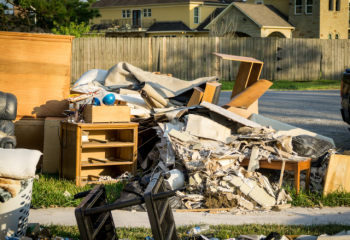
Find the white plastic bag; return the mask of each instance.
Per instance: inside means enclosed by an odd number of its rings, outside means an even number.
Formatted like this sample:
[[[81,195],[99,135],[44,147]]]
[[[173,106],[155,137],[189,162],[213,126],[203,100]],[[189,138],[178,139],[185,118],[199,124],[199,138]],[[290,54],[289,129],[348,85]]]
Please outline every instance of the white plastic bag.
[[[37,164],[42,154],[39,150],[19,149],[4,149],[0,148],[0,177],[18,179],[23,179],[34,178]]]
[[[108,72],[107,70],[95,69],[91,69],[93,70],[89,70],[82,75],[75,83],[73,87],[74,88],[87,84],[93,81],[96,81],[104,83],[107,76]]]

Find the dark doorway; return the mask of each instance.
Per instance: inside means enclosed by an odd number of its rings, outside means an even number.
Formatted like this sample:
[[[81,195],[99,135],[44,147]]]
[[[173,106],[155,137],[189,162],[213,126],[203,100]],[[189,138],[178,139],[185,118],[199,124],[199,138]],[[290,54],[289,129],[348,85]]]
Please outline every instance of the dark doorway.
[[[134,26],[141,27],[141,10],[133,10],[133,21],[132,25]]]

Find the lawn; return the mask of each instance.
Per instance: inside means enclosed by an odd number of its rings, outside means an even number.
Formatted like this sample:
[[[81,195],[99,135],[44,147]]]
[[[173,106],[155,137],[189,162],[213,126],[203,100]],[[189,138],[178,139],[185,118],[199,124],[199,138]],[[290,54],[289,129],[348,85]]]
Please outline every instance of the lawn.
[[[67,180],[63,179],[59,180],[58,174],[46,174],[40,174],[39,180],[35,180],[33,186],[32,201],[32,205],[38,208],[59,207],[74,207],[78,206],[82,199],[73,200],[74,194],[92,189],[95,186],[91,185],[86,185],[83,187],[77,187],[74,181]],[[114,184],[106,184],[107,196],[110,203],[114,202],[119,196],[121,192],[123,187],[123,183],[116,183]],[[69,197],[64,196],[65,191],[67,191],[72,195]]]
[[[86,191],[93,188],[93,185],[86,185],[83,187],[76,187],[73,181],[59,179],[58,174],[41,174],[38,180],[34,180],[32,200],[32,205],[38,208],[63,207],[76,207],[83,199],[73,200],[73,195],[80,192]],[[316,193],[308,192],[301,189],[300,194],[297,196],[294,188],[286,187],[286,190],[289,191],[292,197],[293,201],[291,202],[293,206],[312,207],[319,206],[317,207],[327,206],[331,207],[342,206],[350,206],[350,193],[340,192],[331,193],[325,196]],[[115,184],[107,184],[106,187],[108,199],[110,203],[114,202],[119,196],[123,187],[123,183],[117,183]],[[69,197],[63,196],[65,191],[67,191],[72,195]]]
[[[264,235],[266,236],[272,232],[276,232],[282,235],[315,235],[317,236],[325,233],[329,235],[335,234],[344,230],[350,230],[350,225],[329,224],[325,225],[280,225],[274,224],[270,225],[266,224],[262,225],[254,224],[247,224],[243,225],[224,225],[210,226],[210,232],[213,233],[215,237],[222,239],[237,237],[240,235]],[[148,236],[152,236],[151,229],[147,228],[129,228],[125,227],[116,229],[119,239],[144,239]],[[77,239],[80,237],[78,229],[76,226],[48,225],[43,225],[40,227],[46,227],[50,228],[52,234],[63,237]],[[193,227],[199,225],[191,225],[184,227],[178,227],[177,229],[180,239],[181,239],[189,235],[185,234]]]
[[[273,81],[273,84],[270,89],[273,90],[281,90],[279,91],[286,90],[340,90],[341,81],[329,80],[318,80],[316,81],[304,82],[282,81]],[[222,85],[222,90],[232,90],[235,82],[233,81],[218,81],[223,84]]]

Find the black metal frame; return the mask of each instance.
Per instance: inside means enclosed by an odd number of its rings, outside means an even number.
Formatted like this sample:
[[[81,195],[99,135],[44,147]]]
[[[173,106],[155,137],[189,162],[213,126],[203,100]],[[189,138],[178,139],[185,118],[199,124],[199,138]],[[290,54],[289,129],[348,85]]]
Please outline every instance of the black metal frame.
[[[176,192],[181,189],[172,190],[167,192],[164,183],[164,178],[162,174],[155,174],[147,188],[143,197],[132,200],[119,203],[108,204],[105,186],[101,185],[96,186],[90,191],[79,193],[74,196],[75,199],[86,197],[75,210],[75,214],[80,234],[82,240],[116,240],[118,239],[111,211],[139,204],[146,203],[147,211],[154,239],[157,240],[173,240],[178,239],[175,222],[173,216],[171,208],[169,203],[168,198],[174,196]]]

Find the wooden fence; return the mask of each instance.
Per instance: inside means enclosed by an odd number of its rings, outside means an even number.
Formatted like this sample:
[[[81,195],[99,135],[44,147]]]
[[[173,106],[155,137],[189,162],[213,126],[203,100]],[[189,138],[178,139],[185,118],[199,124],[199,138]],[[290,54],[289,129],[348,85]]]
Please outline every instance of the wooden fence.
[[[290,39],[268,38],[164,38],[97,38],[76,38],[73,43],[72,66],[72,82],[76,81],[86,71],[92,69],[108,69],[121,61],[127,62],[144,70],[171,74],[176,78],[191,80],[202,77],[218,75],[221,80],[235,80],[240,62],[222,60],[210,53],[215,52],[252,57],[264,62],[261,78],[269,80],[307,81],[320,79],[341,80],[341,75],[345,68],[350,68],[350,40]]]

